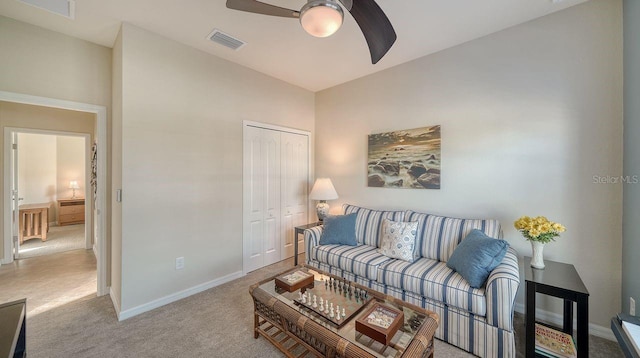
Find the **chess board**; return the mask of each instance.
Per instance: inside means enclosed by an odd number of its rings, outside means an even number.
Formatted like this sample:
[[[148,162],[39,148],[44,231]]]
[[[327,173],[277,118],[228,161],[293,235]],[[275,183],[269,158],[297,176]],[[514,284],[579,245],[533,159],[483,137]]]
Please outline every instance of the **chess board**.
[[[303,302],[300,297],[294,298],[295,303],[308,309],[321,316],[328,321],[339,327],[347,323],[347,322],[373,299],[365,290],[357,290],[353,287],[349,285],[347,281],[321,281],[315,280],[313,288],[304,289],[304,294],[312,298]],[[341,315],[339,319],[334,311],[334,317],[330,317],[330,310],[320,311],[320,298],[322,298],[323,305],[328,300],[335,308],[339,306]],[[313,304],[313,298],[315,294],[316,300],[316,308]],[[341,316],[344,308],[345,315]]]

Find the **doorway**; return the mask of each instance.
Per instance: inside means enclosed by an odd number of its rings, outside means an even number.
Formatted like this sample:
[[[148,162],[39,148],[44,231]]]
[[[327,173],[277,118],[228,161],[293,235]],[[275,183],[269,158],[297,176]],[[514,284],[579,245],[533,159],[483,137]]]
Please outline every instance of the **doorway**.
[[[0,101],[69,110],[89,113],[95,115],[96,123],[96,141],[98,150],[96,156],[96,169],[95,216],[95,243],[94,248],[96,256],[97,286],[97,296],[108,295],[107,278],[107,239],[106,235],[107,217],[107,153],[109,149],[107,145],[107,107],[71,101],[0,91]],[[12,242],[11,221],[13,220],[11,203],[5,200],[4,205],[2,244],[3,248],[1,262],[3,264],[14,262],[11,253]],[[3,168],[5,173],[10,169],[11,153],[11,138],[6,130],[4,136],[4,164]],[[5,198],[11,197],[9,181],[5,179],[3,191]]]
[[[89,134],[84,134],[27,129],[10,129],[13,142],[13,149],[11,173],[13,199],[12,206],[14,217],[12,224],[14,260],[53,254],[78,249],[91,249],[93,244],[91,235],[93,226],[91,184],[87,179],[90,175],[88,162],[91,139]],[[18,202],[18,210],[14,207]]]

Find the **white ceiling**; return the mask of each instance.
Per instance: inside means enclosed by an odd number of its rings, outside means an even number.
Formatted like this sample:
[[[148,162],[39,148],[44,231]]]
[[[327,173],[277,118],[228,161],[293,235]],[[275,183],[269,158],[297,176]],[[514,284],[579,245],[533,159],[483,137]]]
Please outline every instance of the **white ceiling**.
[[[369,52],[364,38],[353,18],[346,11],[343,27],[333,36],[320,40],[305,33],[296,19],[274,17],[231,10],[225,7],[225,0],[76,0],[74,20],[13,0],[0,0],[0,14],[12,18],[106,46],[112,47],[121,22],[127,22],[185,44],[315,92],[445,49],[583,2],[588,0],[376,0],[395,28],[398,39],[387,55],[376,65],[371,65]],[[237,51],[209,42],[206,37],[215,27],[244,41],[248,44]],[[294,9],[301,8],[305,0],[263,0],[271,4]]]

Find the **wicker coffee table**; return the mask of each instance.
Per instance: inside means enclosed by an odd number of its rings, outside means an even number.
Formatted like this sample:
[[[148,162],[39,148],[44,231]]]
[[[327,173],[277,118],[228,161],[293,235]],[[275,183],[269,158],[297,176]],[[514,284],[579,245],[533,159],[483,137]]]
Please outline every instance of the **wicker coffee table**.
[[[440,319],[437,314],[354,283],[349,282],[349,289],[365,297],[357,302],[363,305],[359,309],[357,303],[343,305],[350,311],[342,322],[336,324],[334,319],[320,315],[316,310],[300,303],[301,290],[308,294],[324,297],[327,287],[326,282],[332,279],[340,283],[346,282],[341,278],[301,265],[258,283],[250,287],[250,292],[254,301],[254,339],[261,335],[279,349],[288,357],[432,357],[434,352],[433,337]],[[387,346],[357,331],[355,322],[373,305],[379,302],[386,306],[404,312],[404,321]],[[289,292],[276,286],[274,278],[300,270],[313,274],[314,278],[313,288],[308,287]],[[332,299],[332,303],[340,304],[340,299]],[[335,292],[344,293],[338,288]]]

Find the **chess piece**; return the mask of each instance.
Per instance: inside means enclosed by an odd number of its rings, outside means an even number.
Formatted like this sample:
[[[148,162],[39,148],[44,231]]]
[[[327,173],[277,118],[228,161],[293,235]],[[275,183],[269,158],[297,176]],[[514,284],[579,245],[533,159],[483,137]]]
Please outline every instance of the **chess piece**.
[[[328,313],[329,313],[330,308],[329,307],[330,302],[327,300],[325,303],[325,312]],[[331,305],[332,307],[332,302]]]
[[[322,299],[322,297],[320,301],[319,312],[324,312],[324,305]]]
[[[302,297],[303,297],[301,290],[299,293],[299,301],[302,301]]]
[[[332,318],[336,317],[335,316],[333,306],[330,310],[330,312],[329,316]]]
[[[303,304],[306,303],[306,299],[307,295],[305,294],[303,295],[302,296],[301,301]]]
[[[316,295],[313,295],[313,302],[312,307],[316,308],[317,306],[318,308],[317,299]]]
[[[340,321],[341,317],[340,312],[339,314],[339,310],[336,314],[336,318],[335,316],[336,321]]]
[[[340,316],[340,306],[338,305],[336,305],[336,315],[339,316]]]
[[[344,308],[342,310],[342,317],[346,317],[346,312]]]

